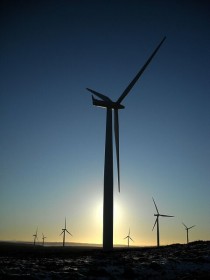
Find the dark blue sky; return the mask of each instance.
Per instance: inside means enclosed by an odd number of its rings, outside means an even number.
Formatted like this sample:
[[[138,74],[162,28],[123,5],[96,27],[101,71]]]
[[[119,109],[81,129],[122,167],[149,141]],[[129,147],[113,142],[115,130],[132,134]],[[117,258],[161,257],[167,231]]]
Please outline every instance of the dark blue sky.
[[[1,60],[0,77],[0,125],[1,129],[0,146],[0,239],[29,239],[37,225],[54,241],[66,215],[78,239],[73,241],[101,242],[101,231],[100,218],[92,218],[103,197],[103,168],[105,124],[105,111],[99,108],[93,107],[90,94],[86,90],[86,86],[108,95],[111,99],[116,100],[143,64],[162,38],[166,35],[167,39],[132,91],[123,102],[125,109],[120,112],[120,150],[122,191],[120,195],[115,191],[115,200],[121,214],[115,229],[115,242],[119,243],[130,225],[135,240],[140,244],[156,242],[152,231],[154,206],[150,197],[155,196],[158,204],[177,217],[174,221],[164,221],[166,235],[162,237],[166,243],[182,241],[181,221],[198,224],[194,239],[207,239],[210,231],[205,222],[209,217],[210,149],[209,145],[210,133],[210,6],[209,1],[95,1],[6,1],[2,0],[0,6],[0,51]],[[82,232],[88,232],[88,236],[84,236]]]

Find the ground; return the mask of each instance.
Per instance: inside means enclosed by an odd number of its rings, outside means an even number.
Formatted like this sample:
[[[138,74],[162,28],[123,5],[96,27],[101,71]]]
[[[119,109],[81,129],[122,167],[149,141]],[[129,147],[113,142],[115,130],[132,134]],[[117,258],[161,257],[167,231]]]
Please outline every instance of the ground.
[[[169,246],[137,248],[117,248],[110,252],[103,252],[101,248],[79,247],[47,247],[10,243],[0,242],[0,279],[89,279],[105,280],[132,279],[181,279],[185,280],[190,279],[210,279],[210,241],[197,241],[189,244],[174,244]]]

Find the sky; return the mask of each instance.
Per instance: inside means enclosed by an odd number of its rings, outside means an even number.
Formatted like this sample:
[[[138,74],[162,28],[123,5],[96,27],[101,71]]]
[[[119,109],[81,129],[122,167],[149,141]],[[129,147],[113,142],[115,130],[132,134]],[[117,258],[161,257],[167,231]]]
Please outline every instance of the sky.
[[[152,200],[153,196],[160,213],[176,216],[172,218],[160,218],[160,244],[186,243],[186,233],[182,221],[188,226],[197,225],[189,233],[189,240],[210,240],[210,184],[210,50],[210,1],[200,0],[171,1],[157,0],[104,0],[20,1],[2,0],[0,6],[0,191],[0,240],[32,241],[37,227],[39,241],[43,234],[48,237],[45,241],[62,242],[61,232],[66,217],[68,229],[74,236],[66,236],[66,242],[102,243],[102,215],[104,154],[106,111],[92,105],[91,94],[85,89],[88,87],[105,94],[115,102],[165,35],[167,38],[152,61],[127,97],[122,101],[125,109],[120,111],[120,149],[121,193],[118,192],[115,154],[114,155],[114,244],[126,244],[129,227],[134,246],[156,245],[156,230],[152,231],[156,211]]]

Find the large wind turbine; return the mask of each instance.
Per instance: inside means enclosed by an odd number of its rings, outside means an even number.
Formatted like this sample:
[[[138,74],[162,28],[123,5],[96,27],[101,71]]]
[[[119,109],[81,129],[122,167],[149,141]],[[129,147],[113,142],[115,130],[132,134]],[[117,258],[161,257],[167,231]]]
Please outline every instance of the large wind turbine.
[[[173,216],[161,214],[159,212],[156,204],[154,198],[152,198],[157,212],[158,213],[153,215],[157,217],[156,219],[152,230],[154,230],[155,225],[157,224],[157,245],[159,248],[160,244],[159,229],[159,219],[160,215],[162,217],[175,217]]]
[[[38,236],[37,235],[38,231],[38,227],[37,226],[36,233],[33,235],[34,239],[34,247],[36,243],[36,240],[38,240]]]
[[[66,217],[65,220],[65,228],[63,229],[62,230],[61,234],[59,235],[63,234],[63,248],[65,245],[65,232],[66,232],[72,236],[72,235],[66,228]]]
[[[194,227],[196,226],[194,225],[190,227],[188,227],[183,223],[182,223],[184,226],[186,230],[187,234],[187,245],[189,243],[189,239],[188,234],[189,229],[193,228]]]
[[[105,150],[104,173],[104,190],[103,213],[103,249],[107,251],[113,249],[113,148],[112,125],[112,110],[114,110],[114,129],[115,137],[116,153],[117,161],[118,183],[118,188],[120,193],[120,172],[119,149],[119,129],[118,110],[125,108],[121,103],[128,94],[142,74],[153,58],[166,38],[164,37],[143,66],[134,78],[126,88],[115,103],[108,97],[100,93],[88,88],[86,89],[93,94],[92,99],[93,105],[100,107],[106,108],[107,112],[106,119],[106,129]],[[96,99],[93,95],[94,95],[100,99]]]
[[[130,236],[130,227],[129,230],[128,236],[127,236],[123,239],[126,239],[127,237],[128,241],[128,248],[129,246],[129,240],[132,240],[134,242],[132,238]]]

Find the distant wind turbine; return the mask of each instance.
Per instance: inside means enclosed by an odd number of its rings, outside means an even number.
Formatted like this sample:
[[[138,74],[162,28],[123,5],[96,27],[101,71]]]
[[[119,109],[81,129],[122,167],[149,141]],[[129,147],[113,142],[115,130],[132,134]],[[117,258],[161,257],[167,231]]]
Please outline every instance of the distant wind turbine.
[[[38,231],[38,227],[37,226],[36,233],[33,235],[34,239],[34,247],[36,243],[36,240],[38,240],[38,236],[37,235]]]
[[[46,237],[45,237],[43,233],[42,234],[42,242],[43,240],[42,244],[44,247],[44,241]]]
[[[182,223],[184,226],[186,230],[187,234],[187,245],[189,243],[189,239],[188,234],[189,229],[193,228],[194,227],[196,226],[194,225],[190,227],[188,227],[183,223]]]
[[[128,241],[128,248],[129,246],[129,240],[132,240],[134,242],[132,238],[130,236],[130,227],[129,230],[128,236],[127,236],[123,239],[126,239],[127,237]]]
[[[72,236],[72,235],[66,228],[66,217],[65,220],[65,228],[63,229],[62,230],[61,234],[59,235],[63,234],[63,248],[65,245],[65,232],[66,232]]]
[[[158,247],[160,246],[160,242],[159,227],[159,219],[160,215],[162,217],[175,217],[173,216],[161,214],[159,212],[156,204],[154,198],[152,198],[157,212],[158,213],[153,215],[157,217],[156,219],[152,230],[154,230],[155,225],[157,224],[157,245]]]
[[[100,107],[106,108],[106,131],[105,150],[104,173],[104,190],[103,213],[103,249],[107,251],[113,249],[113,147],[112,124],[112,112],[114,109],[114,125],[115,141],[117,162],[118,182],[118,188],[120,193],[120,171],[119,148],[119,129],[118,110],[125,108],[121,103],[131,90],[153,58],[166,38],[165,36],[143,66],[134,78],[126,88],[115,103],[108,97],[100,93],[88,88],[86,89],[93,94],[92,99],[93,105]],[[100,99],[96,99],[93,95],[97,96]]]

